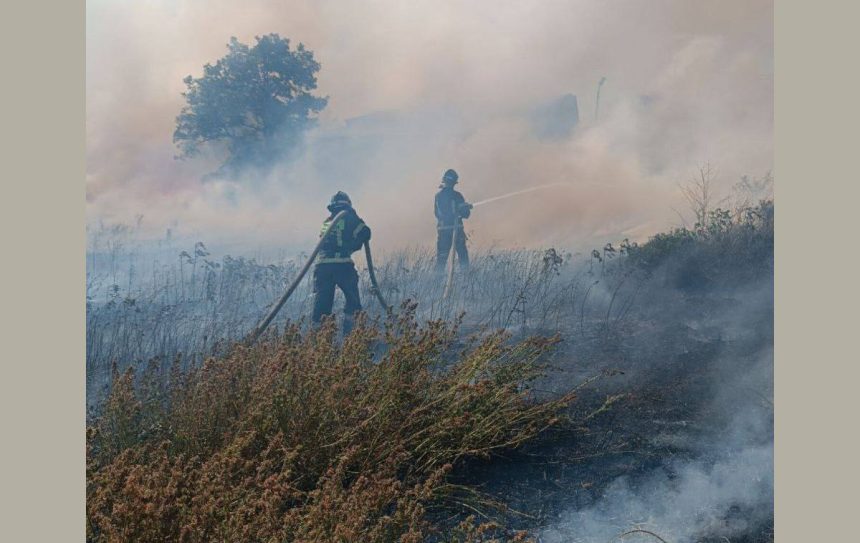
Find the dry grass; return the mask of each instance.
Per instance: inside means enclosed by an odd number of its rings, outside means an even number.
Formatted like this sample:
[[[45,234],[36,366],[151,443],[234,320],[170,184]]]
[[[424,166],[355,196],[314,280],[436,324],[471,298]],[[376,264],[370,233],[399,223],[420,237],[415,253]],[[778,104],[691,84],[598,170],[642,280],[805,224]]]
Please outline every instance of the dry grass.
[[[465,347],[457,345],[458,327],[437,321],[419,327],[412,306],[402,308],[400,317],[383,325],[363,321],[341,345],[331,322],[309,334],[294,325],[254,347],[235,345],[227,357],[211,359],[185,373],[177,367],[164,376],[156,364],[137,377],[130,371],[115,375],[111,395],[87,431],[87,536],[89,541],[179,541],[380,542],[459,541],[524,540],[525,535],[506,533],[502,527],[467,520],[456,527],[436,526],[428,520],[430,512],[459,507],[449,498],[456,490],[445,481],[466,460],[516,448],[558,421],[558,413],[574,399],[572,393],[553,400],[536,401],[528,385],[541,374],[541,358],[556,340],[537,337],[513,344],[503,332],[472,339]]]
[[[295,276],[301,260],[266,266],[253,261],[225,257],[220,264],[208,262],[183,272],[179,266],[166,267],[150,279],[139,279],[118,289],[93,288],[87,310],[87,397],[91,405],[101,402],[110,383],[111,365],[115,360],[122,370],[129,365],[140,367],[155,356],[167,363],[180,353],[187,363],[222,351],[222,344],[246,336],[259,322]],[[429,251],[415,250],[380,256],[377,274],[384,297],[395,306],[414,300],[420,301],[419,320],[452,320],[467,311],[464,328],[506,328],[524,337],[536,331],[559,330],[584,313],[604,313],[602,293],[596,288],[586,300],[583,296],[588,271],[566,254],[563,258],[553,250],[474,252],[472,269],[456,276],[452,296],[442,298],[445,278],[435,273],[435,256]],[[272,324],[282,325],[288,320],[298,321],[311,313],[312,297],[310,281],[304,281]],[[371,293],[366,269],[359,267],[361,295],[368,313],[383,316]],[[342,303],[338,298],[335,309],[338,313]],[[585,300],[595,307],[581,307]],[[558,260],[547,260],[550,253]]]

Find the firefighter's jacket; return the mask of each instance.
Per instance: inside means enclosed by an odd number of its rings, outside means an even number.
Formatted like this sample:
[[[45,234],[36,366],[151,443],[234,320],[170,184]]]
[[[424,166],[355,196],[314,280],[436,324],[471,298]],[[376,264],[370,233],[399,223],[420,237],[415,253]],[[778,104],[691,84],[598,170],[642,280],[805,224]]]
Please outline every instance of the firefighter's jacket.
[[[435,195],[435,201],[434,210],[437,221],[437,229],[442,230],[448,230],[462,226],[462,219],[467,219],[470,215],[470,209],[461,193],[450,187],[444,187]]]
[[[352,263],[351,254],[360,249],[365,242],[370,240],[371,233],[370,229],[352,208],[348,208],[347,214],[329,229],[332,220],[339,210],[333,212],[324,222],[321,229],[321,237],[326,231],[330,231],[321,246],[317,264],[338,263]]]

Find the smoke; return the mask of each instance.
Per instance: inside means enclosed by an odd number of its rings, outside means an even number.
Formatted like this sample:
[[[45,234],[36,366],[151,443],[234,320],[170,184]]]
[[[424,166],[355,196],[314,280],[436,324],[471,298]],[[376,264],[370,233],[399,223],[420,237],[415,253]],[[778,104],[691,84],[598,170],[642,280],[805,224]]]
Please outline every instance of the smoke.
[[[649,530],[674,543],[697,542],[702,536],[731,538],[751,533],[772,518],[773,488],[773,445],[769,444],[727,453],[714,462],[701,460],[670,466],[634,483],[627,479],[619,479],[611,483],[600,502],[592,508],[567,514],[561,523],[541,535],[541,543],[604,543],[616,540],[620,534],[635,529]],[[641,535],[641,541],[653,540]],[[629,535],[625,540],[638,541]]]
[[[330,192],[346,190],[373,229],[376,245],[389,248],[431,243],[435,232],[430,204],[443,170],[453,166],[461,175],[460,191],[472,202],[538,185],[564,183],[556,189],[529,193],[477,209],[467,227],[473,243],[585,245],[628,235],[643,237],[678,221],[674,210],[683,206],[676,187],[707,160],[718,168],[724,189],[744,174],[759,175],[772,168],[772,1],[596,1],[485,3],[446,1],[393,2],[209,0],[128,2],[96,1],[87,4],[87,219],[131,223],[140,214],[144,231],[157,238],[170,225],[206,240],[262,245],[307,244],[315,235]],[[177,162],[171,138],[186,75],[200,76],[203,64],[221,58],[230,35],[251,44],[253,36],[273,32],[305,44],[322,64],[318,92],[330,98],[318,128],[307,135],[301,155],[263,179],[201,180],[218,165],[217,156]],[[546,139],[539,110],[569,94],[577,95],[579,122],[569,135]],[[604,75],[599,120],[594,120],[596,85]]]
[[[678,326],[691,334],[685,339],[673,335],[672,346],[662,345],[652,331],[631,339],[628,347],[638,355],[624,368],[627,380],[617,388],[641,393],[657,375],[671,383],[665,392],[675,404],[689,408],[687,420],[660,420],[648,438],[652,450],[672,450],[676,453],[658,467],[612,481],[590,505],[569,508],[539,534],[541,543],[603,543],[620,540],[616,536],[633,529],[649,530],[674,543],[743,539],[764,532],[773,520],[774,431],[773,426],[773,277],[765,272],[759,280],[744,282],[734,288],[721,285],[694,301],[681,302],[672,296],[664,277],[654,278],[638,316],[644,329],[649,314],[666,331]],[[715,355],[694,354],[696,344],[716,346]],[[676,349],[690,360],[686,365],[674,366],[672,349]],[[653,537],[641,534],[624,537],[624,541],[654,541]],[[695,387],[680,386],[678,373],[695,381]]]
[[[720,362],[725,369],[713,378],[710,393],[714,396],[701,419],[693,423],[707,427],[704,432],[668,430],[652,437],[655,443],[685,449],[687,454],[643,475],[619,478],[609,484],[598,500],[589,507],[568,510],[539,535],[542,543],[603,543],[616,540],[618,535],[633,529],[649,530],[674,543],[693,543],[705,537],[734,539],[761,532],[773,519],[773,354],[772,348],[766,347],[753,359],[725,359]],[[641,540],[628,535],[630,541],[650,541],[649,537],[640,534]]]
[[[539,190],[543,190],[547,188],[557,187],[566,185],[562,181],[557,183],[552,183],[524,189],[496,196],[473,203],[473,207],[477,207],[489,203],[525,194]]]

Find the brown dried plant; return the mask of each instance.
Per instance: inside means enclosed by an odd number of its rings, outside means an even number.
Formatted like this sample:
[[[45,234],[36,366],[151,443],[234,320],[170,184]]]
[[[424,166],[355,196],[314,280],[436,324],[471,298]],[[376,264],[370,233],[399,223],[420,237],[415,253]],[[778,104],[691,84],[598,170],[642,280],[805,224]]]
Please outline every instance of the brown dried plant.
[[[419,327],[414,315],[415,305],[404,305],[401,316],[382,325],[363,319],[342,344],[331,321],[307,334],[294,325],[255,346],[235,345],[227,357],[211,359],[197,367],[160,376],[157,364],[137,378],[130,371],[114,377],[111,395],[87,431],[87,541],[137,541],[420,542],[430,537],[458,543],[503,540],[503,528],[467,520],[454,530],[441,530],[428,520],[427,508],[446,507],[446,478],[466,460],[516,448],[559,421],[559,412],[573,400],[573,393],[554,399],[537,401],[528,386],[543,371],[540,361],[557,339],[534,337],[515,344],[501,331],[473,339],[465,349],[459,346],[457,325],[435,320]],[[525,534],[509,535],[510,540],[525,541]]]

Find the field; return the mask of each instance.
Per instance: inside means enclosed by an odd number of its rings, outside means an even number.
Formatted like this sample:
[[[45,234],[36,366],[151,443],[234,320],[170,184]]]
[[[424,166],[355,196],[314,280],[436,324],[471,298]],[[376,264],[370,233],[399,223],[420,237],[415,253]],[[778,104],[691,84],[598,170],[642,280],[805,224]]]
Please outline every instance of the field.
[[[315,331],[307,325],[312,292],[304,281],[260,345],[241,342],[303,264],[303,259],[214,258],[203,242],[179,251],[171,245],[141,248],[122,228],[95,232],[88,262],[87,338],[88,452],[88,540],[101,541],[605,541],[632,530],[626,541],[659,536],[669,541],[772,541],[773,203],[764,202],[732,212],[714,211],[698,227],[665,232],[638,246],[623,239],[580,255],[552,248],[528,250],[477,250],[470,270],[456,273],[449,297],[426,249],[376,256],[381,289],[396,312],[385,316],[370,294],[366,269],[359,272],[366,317],[357,331],[341,341],[334,321]]]

